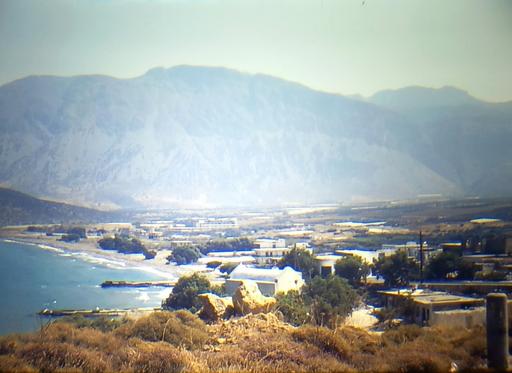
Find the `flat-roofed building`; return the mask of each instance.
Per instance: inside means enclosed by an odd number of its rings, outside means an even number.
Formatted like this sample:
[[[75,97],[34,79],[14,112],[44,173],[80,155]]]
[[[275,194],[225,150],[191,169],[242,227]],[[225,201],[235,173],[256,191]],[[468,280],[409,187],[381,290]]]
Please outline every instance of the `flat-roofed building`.
[[[386,306],[391,307],[397,307],[405,302],[412,302],[413,308],[413,317],[416,324],[423,326],[430,326],[444,324],[455,324],[467,327],[484,323],[485,313],[482,314],[484,299],[453,295],[445,292],[433,291],[421,289],[411,290],[403,289],[401,290],[388,290],[379,292],[385,299]],[[465,312],[454,312],[456,311],[467,311]]]
[[[255,243],[257,247],[253,250],[256,261],[260,264],[269,264],[276,263],[286,254],[292,249],[286,247],[286,241],[283,239],[270,239],[264,238],[255,240]]]

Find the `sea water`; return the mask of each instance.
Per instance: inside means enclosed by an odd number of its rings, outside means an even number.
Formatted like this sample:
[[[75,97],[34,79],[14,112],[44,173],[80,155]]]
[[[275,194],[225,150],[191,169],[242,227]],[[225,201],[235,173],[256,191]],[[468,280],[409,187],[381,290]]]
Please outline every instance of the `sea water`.
[[[106,280],[146,281],[151,280],[169,280],[169,278],[152,272],[146,267],[129,267],[123,262],[96,257],[81,253],[67,252],[49,247],[18,243],[6,240],[0,240],[0,334],[31,331],[35,330],[48,322],[48,318],[36,315],[38,311],[45,309],[78,309],[115,308],[158,307],[171,291],[167,288],[101,288],[100,284]]]

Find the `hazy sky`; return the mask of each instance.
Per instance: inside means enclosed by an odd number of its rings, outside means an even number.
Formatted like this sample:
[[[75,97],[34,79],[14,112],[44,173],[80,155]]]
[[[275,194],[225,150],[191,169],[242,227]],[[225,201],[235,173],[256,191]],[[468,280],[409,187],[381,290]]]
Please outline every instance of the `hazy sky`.
[[[317,89],[345,94],[359,93],[366,96],[382,89],[416,85],[436,87],[453,85],[469,91],[474,96],[491,101],[512,100],[512,1],[404,0],[285,0],[76,0],[47,1],[0,0],[0,84],[32,74],[72,75],[97,73],[121,77],[137,76],[156,66],[168,67],[180,64],[225,66],[248,72],[261,72],[299,82]]]

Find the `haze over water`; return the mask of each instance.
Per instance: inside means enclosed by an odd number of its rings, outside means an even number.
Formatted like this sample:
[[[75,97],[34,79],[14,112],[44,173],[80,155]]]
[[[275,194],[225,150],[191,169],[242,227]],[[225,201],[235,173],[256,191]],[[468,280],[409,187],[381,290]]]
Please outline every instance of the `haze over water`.
[[[80,259],[76,254],[45,250],[33,245],[10,242],[0,240],[0,292],[1,296],[0,319],[0,335],[9,333],[31,331],[48,322],[48,318],[39,317],[35,314],[44,308],[55,309],[131,308],[138,307],[159,307],[162,299],[166,297],[170,290],[161,288],[145,289],[116,288],[102,289],[99,285],[106,279],[138,281],[164,279],[157,275],[133,268],[111,267],[107,262],[103,265]]]

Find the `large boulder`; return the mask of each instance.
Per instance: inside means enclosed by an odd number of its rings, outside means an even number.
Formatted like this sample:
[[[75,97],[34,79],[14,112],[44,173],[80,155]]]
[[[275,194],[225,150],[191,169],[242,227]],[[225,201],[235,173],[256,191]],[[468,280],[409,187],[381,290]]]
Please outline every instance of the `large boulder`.
[[[257,285],[254,281],[243,280],[240,285],[236,290],[232,297],[233,306],[237,314],[242,315],[262,313],[269,313],[276,303],[276,298],[263,296]]]
[[[203,319],[210,321],[216,321],[222,319],[227,318],[233,315],[234,311],[232,299],[229,297],[219,297],[218,295],[210,293],[205,293],[198,296],[202,304],[202,308],[199,315]]]

